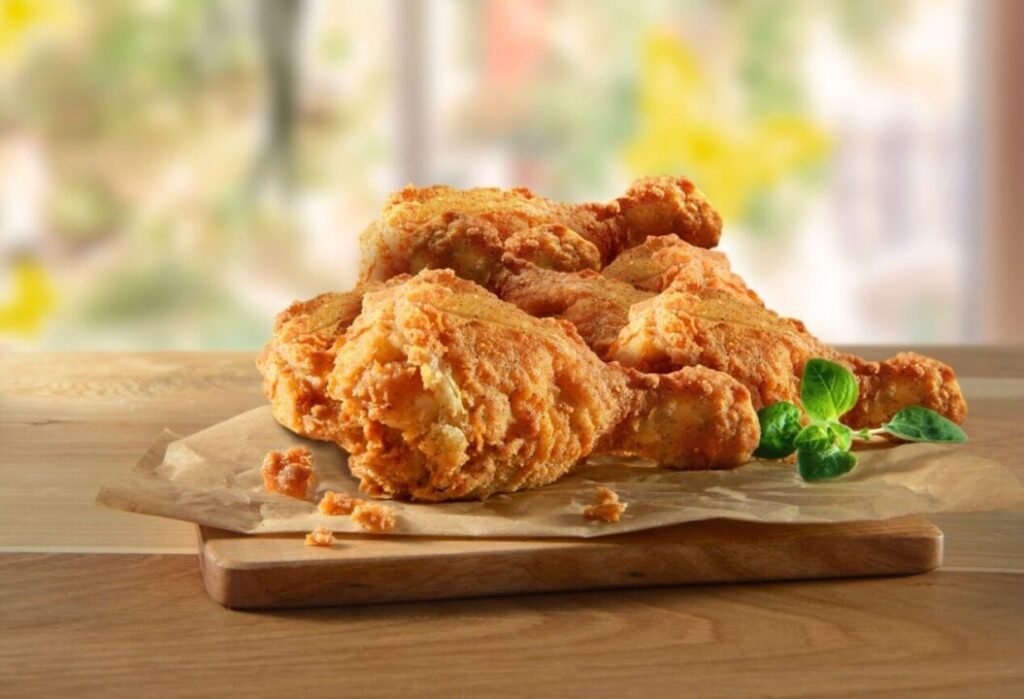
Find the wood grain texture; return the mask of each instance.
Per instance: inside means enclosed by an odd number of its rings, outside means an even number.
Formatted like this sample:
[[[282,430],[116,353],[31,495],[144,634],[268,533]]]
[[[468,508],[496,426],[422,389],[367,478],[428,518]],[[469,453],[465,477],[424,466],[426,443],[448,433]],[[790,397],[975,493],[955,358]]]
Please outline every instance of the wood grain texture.
[[[913,577],[659,588],[268,612],[234,612],[218,606],[205,593],[194,555],[51,554],[51,550],[195,551],[191,525],[97,509],[92,504],[98,486],[125,471],[164,427],[187,433],[262,403],[251,354],[0,355],[0,480],[0,547],[23,552],[0,554],[0,696],[237,696],[333,693],[351,696],[702,696],[845,697],[849,696],[1004,697],[1024,695],[1024,512],[938,515],[946,546],[944,569]],[[971,451],[999,459],[1024,477],[1024,347],[1003,348],[922,348],[956,367],[969,394]],[[864,354],[876,357],[893,354],[889,348],[869,348]]]
[[[1021,651],[1024,646],[1024,608],[1019,575],[936,572],[922,576],[827,581],[681,587],[263,612],[232,612],[205,596],[192,556],[12,555],[0,557],[0,628],[0,694],[7,696],[280,696],[289,695],[491,697],[547,696],[700,697],[1012,697],[1024,691]]]
[[[942,532],[921,517],[910,517],[887,521],[820,525],[767,525],[721,520],[700,522],[591,540],[501,540],[339,536],[333,547],[306,547],[301,536],[247,536],[199,526],[200,560],[205,586],[213,599],[232,608],[297,607],[486,596],[501,594],[655,586],[660,585],[824,578],[921,573],[942,565]]]
[[[0,483],[0,551],[49,551],[188,552],[196,550],[193,527],[186,523],[98,508],[93,503],[100,486],[125,474],[165,428],[185,435],[264,403],[252,353],[154,353],[123,355],[99,354],[0,354]]]

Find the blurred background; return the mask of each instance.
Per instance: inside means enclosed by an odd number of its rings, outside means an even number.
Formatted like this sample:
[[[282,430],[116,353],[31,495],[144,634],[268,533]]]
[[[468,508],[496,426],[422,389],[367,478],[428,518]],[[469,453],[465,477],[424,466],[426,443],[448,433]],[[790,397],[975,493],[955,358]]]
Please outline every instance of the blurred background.
[[[394,0],[383,2],[293,0],[0,0],[0,347],[35,349],[255,349],[268,337],[274,314],[293,299],[352,286],[357,270],[357,234],[379,211],[388,192],[405,184],[526,185],[547,196],[569,200],[605,200],[620,194],[635,176],[664,173],[688,174],[719,208],[726,223],[723,246],[736,268],[776,311],[802,318],[813,332],[832,342],[915,343],[1023,340],[1021,242],[1016,230],[1024,197],[1021,97],[1023,4],[1008,0],[632,0],[628,2],[548,0]]]

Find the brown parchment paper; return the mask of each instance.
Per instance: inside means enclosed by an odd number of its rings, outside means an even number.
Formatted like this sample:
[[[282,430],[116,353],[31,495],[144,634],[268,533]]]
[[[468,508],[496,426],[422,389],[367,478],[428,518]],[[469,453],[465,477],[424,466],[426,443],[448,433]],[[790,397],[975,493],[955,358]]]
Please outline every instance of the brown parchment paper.
[[[840,480],[810,484],[801,481],[793,464],[754,462],[732,471],[678,472],[640,462],[605,458],[583,464],[572,474],[547,487],[478,501],[431,504],[392,502],[398,522],[391,534],[430,536],[517,537],[593,537],[715,518],[775,523],[837,522],[884,519],[908,514],[1005,509],[1024,506],[1024,487],[1007,467],[960,449],[929,444],[909,444],[860,450],[857,470]],[[96,501],[113,508],[174,518],[243,533],[307,532],[320,524],[340,533],[362,531],[347,517],[322,516],[314,503],[264,491],[260,470],[266,451],[302,444],[313,450],[318,477],[317,493],[330,489],[358,495],[357,480],[349,474],[344,453],[332,444],[306,440],[277,425],[266,407],[250,411],[180,440],[168,432],[146,453],[125,481],[102,488]],[[586,522],[581,515],[585,505],[592,503],[597,483],[613,488],[629,506],[618,524]]]

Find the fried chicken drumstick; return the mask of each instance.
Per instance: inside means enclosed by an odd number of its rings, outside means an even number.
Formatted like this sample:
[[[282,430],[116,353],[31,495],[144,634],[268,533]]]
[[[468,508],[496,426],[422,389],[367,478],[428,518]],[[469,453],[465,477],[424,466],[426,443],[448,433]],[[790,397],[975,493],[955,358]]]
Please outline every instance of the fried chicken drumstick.
[[[724,255],[689,245],[675,236],[649,239],[625,252],[600,273],[558,274],[523,263],[503,279],[499,292],[502,298],[536,315],[561,317],[573,323],[590,346],[603,357],[646,372],[666,372],[689,366],[703,366],[725,372],[741,381],[750,390],[756,408],[782,400],[799,403],[799,378],[808,359],[821,356],[844,365],[858,378],[861,399],[843,419],[851,427],[877,426],[908,405],[923,405],[959,423],[966,417],[966,405],[952,369],[936,360],[913,353],[902,353],[882,362],[872,362],[834,350],[811,335],[800,321],[784,318],[766,308],[762,302],[729,267]]]
[[[647,236],[675,234],[699,247],[715,247],[721,231],[721,218],[690,180],[679,177],[655,177],[636,180],[625,195],[607,204],[566,204],[543,198],[524,188],[505,190],[493,188],[456,189],[446,186],[406,187],[390,197],[380,217],[361,234],[361,281],[384,281],[401,273],[414,273],[426,268],[450,268],[460,276],[490,288],[502,266],[502,257],[506,252],[542,267],[561,271],[598,270],[623,250],[642,242]]]
[[[661,375],[645,374],[600,360],[582,341],[571,323],[531,317],[449,270],[434,270],[391,281],[385,288],[365,295],[361,312],[337,346],[334,368],[329,376],[327,393],[339,406],[337,442],[350,453],[349,466],[369,494],[432,501],[479,497],[547,484],[559,478],[587,455],[605,453],[645,457],[680,468],[730,468],[748,460],[759,439],[758,423],[747,389],[728,376],[699,366]]]

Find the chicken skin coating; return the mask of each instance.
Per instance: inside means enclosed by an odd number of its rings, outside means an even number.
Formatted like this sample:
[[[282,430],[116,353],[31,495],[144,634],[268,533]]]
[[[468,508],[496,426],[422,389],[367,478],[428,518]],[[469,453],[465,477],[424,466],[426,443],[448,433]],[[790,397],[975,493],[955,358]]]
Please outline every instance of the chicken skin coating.
[[[748,390],[729,376],[702,368],[690,368],[662,376],[645,374],[601,361],[583,342],[570,323],[531,317],[449,270],[427,270],[366,295],[362,312],[336,347],[335,366],[328,379],[328,395],[340,404],[338,443],[350,453],[349,466],[369,495],[431,501],[484,497],[552,483],[590,454],[610,453],[644,457],[681,468],[733,467],[748,460],[760,437]]]
[[[575,273],[560,273],[518,260],[506,258],[506,271],[495,287],[501,298],[538,317],[558,317],[572,322],[588,345],[603,358],[607,358],[609,349],[628,322],[630,308],[635,304],[649,299],[669,286],[698,294],[710,289],[722,289],[761,305],[760,300],[730,268],[727,258],[721,253],[693,246],[672,235],[649,238],[640,244],[623,252],[599,274],[587,270]]]
[[[933,410],[959,424],[967,418],[967,404],[951,367],[933,358],[911,352],[903,352],[881,362],[868,361],[852,355],[837,353],[832,359],[847,366],[858,380],[860,398],[852,410],[842,417],[842,421],[854,428],[874,428],[889,420],[898,412],[907,406],[918,405]]]
[[[271,404],[274,417],[282,425],[301,435],[315,439],[332,441],[338,426],[338,404],[325,394],[327,376],[334,367],[334,344],[361,311],[363,289],[350,292],[325,293],[307,301],[294,303],[277,316],[272,338],[257,359],[257,365],[263,377],[263,391]]]
[[[600,356],[646,372],[669,372],[685,366],[705,366],[731,374],[749,388],[756,408],[782,400],[799,403],[799,386],[804,364],[812,356],[843,363],[857,378],[861,396],[856,406],[842,420],[852,426],[879,426],[904,407],[921,404],[959,423],[966,417],[966,404],[951,368],[936,360],[906,352],[882,362],[871,362],[834,350],[810,334],[802,322],[777,316],[731,269],[723,254],[695,247],[674,236],[654,237],[624,252],[601,272],[558,273],[525,263],[510,264],[498,290],[502,298],[534,315],[560,318],[572,322],[588,345]]]
[[[556,317],[571,322],[589,347],[601,357],[606,357],[609,349],[628,322],[629,309],[635,304],[652,297],[652,293],[637,289],[627,283],[606,277],[590,270],[572,273],[554,271],[519,261],[507,260],[508,271],[497,284],[497,294],[503,300],[536,317]]]
[[[623,250],[642,242],[649,235],[675,234],[696,245],[709,248],[717,244],[721,229],[721,218],[691,181],[681,177],[656,177],[637,180],[622,197],[608,203],[565,204],[541,197],[524,188],[505,190],[494,188],[457,189],[441,185],[423,188],[408,186],[390,197],[382,213],[361,235],[361,282],[384,281],[401,273],[414,273],[424,269],[445,268],[490,289],[502,269],[502,257],[507,253],[545,268],[563,271],[598,270]]]
[[[799,404],[800,382],[805,361],[818,356],[842,364],[853,373],[859,384],[859,400],[853,409],[841,418],[844,423],[855,428],[879,426],[903,408],[913,405],[929,408],[960,424],[966,418],[966,403],[951,368],[936,360],[912,353],[903,353],[883,362],[871,362],[835,350],[811,335],[801,321],[781,317],[760,305],[719,288],[699,294],[677,291],[671,286],[663,293],[630,307],[629,321],[608,351],[608,358],[649,373],[675,370],[680,367],[700,365],[728,373],[746,386],[751,392],[756,409],[783,400]]]
[[[725,254],[692,245],[674,235],[648,238],[638,245],[624,251],[602,270],[601,274],[606,278],[627,284],[638,290],[659,293],[671,286],[677,290],[699,293],[711,289],[720,289],[757,304],[764,305],[758,295],[749,288],[741,277],[733,272]]]

